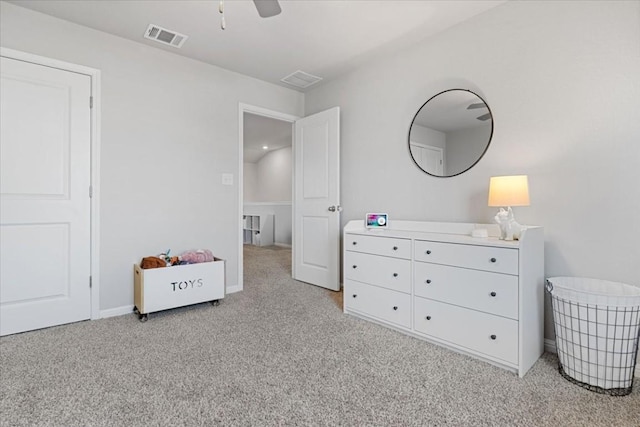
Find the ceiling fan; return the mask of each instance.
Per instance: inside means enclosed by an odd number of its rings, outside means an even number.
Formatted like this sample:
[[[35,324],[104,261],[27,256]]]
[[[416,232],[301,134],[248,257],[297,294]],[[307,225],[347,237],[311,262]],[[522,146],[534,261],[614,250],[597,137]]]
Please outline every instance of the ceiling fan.
[[[278,0],[253,0],[254,3],[259,15],[263,18],[271,17],[277,15],[281,13],[281,8],[279,4]]]
[[[487,108],[487,105],[484,103],[473,103],[468,106],[467,109],[468,110],[483,108]],[[480,116],[475,119],[482,121],[485,121],[491,118],[491,113],[487,113],[485,114]]]
[[[253,0],[255,6],[257,10],[260,17],[265,18],[275,16],[281,13],[281,8],[279,4],[278,0]],[[223,31],[226,27],[226,24],[224,14],[224,0],[220,0],[219,5],[219,12],[222,16],[221,17],[221,28]]]

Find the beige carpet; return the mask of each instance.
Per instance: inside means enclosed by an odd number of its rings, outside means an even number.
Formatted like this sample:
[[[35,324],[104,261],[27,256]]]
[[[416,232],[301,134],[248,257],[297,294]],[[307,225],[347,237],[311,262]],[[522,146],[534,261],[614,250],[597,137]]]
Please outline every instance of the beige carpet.
[[[425,426],[640,426],[640,386],[637,382],[632,394],[625,397],[609,397],[590,392],[572,384],[558,375],[555,356],[546,353],[524,378],[476,360],[343,314],[336,293],[291,280],[289,249],[245,247],[245,291],[227,296],[218,307],[204,304],[154,314],[143,324],[133,315],[79,323],[0,338],[0,426],[260,426],[264,425]]]

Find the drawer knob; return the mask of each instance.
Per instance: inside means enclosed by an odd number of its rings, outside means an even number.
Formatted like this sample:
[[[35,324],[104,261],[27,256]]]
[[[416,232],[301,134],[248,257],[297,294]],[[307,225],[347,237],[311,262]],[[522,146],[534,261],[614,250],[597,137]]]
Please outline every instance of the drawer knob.
[[[427,279],[426,282],[426,284],[430,284],[431,283],[431,279]]]
[[[431,320],[431,316],[426,316],[426,320]]]
[[[398,273],[393,273],[393,277],[398,277]]]
[[[496,258],[492,258],[489,260],[493,263],[495,263],[497,261]]]
[[[399,307],[395,306],[394,305],[393,310],[397,310],[398,308]]]
[[[493,340],[496,340],[497,336],[496,335],[492,335],[489,337]]]
[[[357,265],[354,265],[352,266],[354,270],[355,269],[357,268]]]
[[[357,242],[355,241],[352,242],[353,245],[357,245]]]
[[[426,253],[428,255],[432,254],[431,253],[431,250],[427,250]]]
[[[397,245],[396,247],[395,245],[393,248],[394,251],[397,251],[398,249]]]
[[[353,294],[353,298],[356,298],[357,296],[357,294]]]
[[[492,297],[496,297],[497,293],[496,295],[496,292],[491,292],[490,295]]]

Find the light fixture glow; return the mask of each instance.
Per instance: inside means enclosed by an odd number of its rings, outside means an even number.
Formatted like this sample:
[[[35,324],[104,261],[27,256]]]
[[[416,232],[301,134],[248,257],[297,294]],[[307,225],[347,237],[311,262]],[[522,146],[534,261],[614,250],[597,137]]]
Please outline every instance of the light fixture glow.
[[[491,177],[490,181],[488,202],[488,206],[495,207],[522,206],[529,206],[530,203],[528,187],[528,177],[525,175],[517,176],[501,176]]]
[[[268,148],[269,147],[265,145],[261,148],[263,148],[263,150],[267,150]]]

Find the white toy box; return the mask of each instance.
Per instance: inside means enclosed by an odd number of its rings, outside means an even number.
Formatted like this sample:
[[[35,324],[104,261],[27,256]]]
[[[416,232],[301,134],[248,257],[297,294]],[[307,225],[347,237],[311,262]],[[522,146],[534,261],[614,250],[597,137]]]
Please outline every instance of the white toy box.
[[[192,264],[171,266],[162,268],[142,269],[138,264],[134,264],[134,312],[139,315],[140,321],[146,321],[149,313],[204,302],[210,302],[214,305],[219,305],[219,300],[225,297],[225,261],[214,257],[214,261]]]

